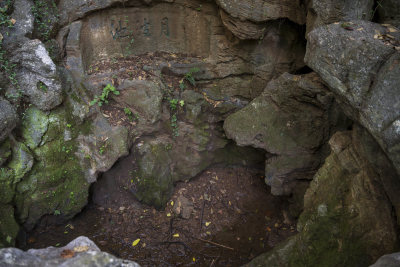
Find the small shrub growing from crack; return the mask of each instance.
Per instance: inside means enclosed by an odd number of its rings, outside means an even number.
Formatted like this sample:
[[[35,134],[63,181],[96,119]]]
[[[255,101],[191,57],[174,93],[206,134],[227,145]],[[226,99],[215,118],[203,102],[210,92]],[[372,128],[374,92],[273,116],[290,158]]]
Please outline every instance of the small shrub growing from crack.
[[[95,96],[95,98],[90,102],[90,106],[92,106],[96,104],[97,103],[100,107],[104,104],[108,104],[108,102],[109,94],[111,93],[115,95],[119,95],[120,93],[113,85],[109,84],[107,84],[103,89],[102,94],[99,96]]]
[[[185,74],[183,79],[179,82],[179,86],[181,90],[184,90],[186,88],[185,81],[185,80],[189,82],[193,87],[194,85],[195,87],[196,83],[195,79],[193,75],[194,74],[200,71],[200,69],[196,67],[192,68]]]

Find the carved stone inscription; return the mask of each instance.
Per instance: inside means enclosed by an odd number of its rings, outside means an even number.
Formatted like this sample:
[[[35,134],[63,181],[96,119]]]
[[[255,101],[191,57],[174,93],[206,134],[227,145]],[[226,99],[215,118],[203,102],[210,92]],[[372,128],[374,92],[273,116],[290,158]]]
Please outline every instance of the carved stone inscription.
[[[117,8],[96,13],[86,18],[83,25],[82,32],[81,45],[86,65],[91,62],[103,58],[158,51],[177,53],[195,54],[201,56],[207,56],[210,48],[210,23],[207,18],[199,12],[179,6],[168,4],[161,4],[150,8]]]

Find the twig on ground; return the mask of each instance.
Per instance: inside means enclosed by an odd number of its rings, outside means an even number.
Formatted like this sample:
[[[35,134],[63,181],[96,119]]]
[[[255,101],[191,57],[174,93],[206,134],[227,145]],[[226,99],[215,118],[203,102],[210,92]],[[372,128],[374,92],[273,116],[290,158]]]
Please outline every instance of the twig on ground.
[[[203,238],[193,237],[195,238],[203,242],[204,242],[217,246],[227,249],[232,250],[233,250],[235,249],[230,247],[214,242],[209,240],[201,239]]]

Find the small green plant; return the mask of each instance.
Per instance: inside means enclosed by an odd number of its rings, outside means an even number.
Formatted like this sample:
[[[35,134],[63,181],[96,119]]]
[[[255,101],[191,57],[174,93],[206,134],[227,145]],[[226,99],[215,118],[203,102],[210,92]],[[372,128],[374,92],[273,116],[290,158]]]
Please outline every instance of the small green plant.
[[[112,93],[115,95],[119,95],[120,93],[113,85],[109,84],[107,84],[103,89],[102,94],[99,96],[95,96],[95,98],[90,102],[90,106],[95,105],[97,102],[98,106],[101,106],[108,103],[109,94]]]
[[[177,118],[176,114],[175,114],[171,116],[171,122],[170,124],[172,128],[173,136],[175,137],[179,136],[179,131],[177,122]]]
[[[195,67],[191,69],[184,75],[184,78],[180,81],[179,86],[181,90],[183,90],[187,87],[186,86],[184,82],[185,80],[189,82],[192,86],[195,86],[196,84],[195,78],[193,77],[193,73],[194,74],[200,71],[200,69],[196,67]]]
[[[169,100],[170,108],[170,109],[174,111],[175,110],[176,110],[178,103],[178,99],[171,99]]]
[[[125,115],[127,115],[130,121],[133,121],[133,114],[131,110],[129,108],[125,107],[124,110]]]
[[[168,151],[172,149],[173,145],[170,143],[169,143],[165,145],[165,150]]]
[[[32,13],[35,18],[35,26],[41,39],[45,42],[51,39],[52,29],[53,29],[52,25],[58,21],[59,15],[57,7],[55,1],[35,0],[32,9]]]
[[[180,100],[173,98],[171,100],[171,98],[167,101],[169,101],[170,108],[172,115],[170,121],[170,125],[172,128],[174,138],[175,137],[179,136],[179,133],[177,120],[178,106],[183,107],[185,104],[184,100]]]
[[[54,215],[58,216],[56,215],[61,215],[61,214],[60,210],[56,210],[54,211]]]
[[[102,145],[99,149],[99,154],[102,155],[103,155],[106,149],[106,145]]]
[[[37,88],[42,91],[45,92],[49,91],[48,90],[48,89],[47,85],[40,81],[37,83]]]

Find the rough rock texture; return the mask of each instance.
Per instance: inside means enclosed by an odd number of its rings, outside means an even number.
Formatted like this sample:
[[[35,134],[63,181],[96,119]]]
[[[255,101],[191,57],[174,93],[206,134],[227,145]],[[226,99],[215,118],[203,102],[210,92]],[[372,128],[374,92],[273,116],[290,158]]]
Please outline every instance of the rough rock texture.
[[[399,46],[400,36],[400,30],[389,26],[387,27],[364,21],[356,21],[347,23],[351,30],[347,30],[339,23],[316,29],[307,36],[309,41],[305,61],[313,70],[317,72],[332,90],[346,113],[351,118],[366,127],[386,152],[400,173],[400,133],[399,129],[400,103],[399,85],[400,81],[400,51],[394,50],[394,45]]]
[[[15,246],[15,243],[17,235],[20,229],[19,225],[16,220],[15,221],[14,214],[15,210],[13,206],[9,204],[0,203],[0,247],[6,247]],[[1,180],[3,178],[0,173]]]
[[[340,113],[333,99],[332,95],[322,83],[320,78],[314,73],[301,76],[286,73],[269,83],[262,95],[253,100],[248,106],[231,115],[225,120],[224,127],[227,136],[232,139],[239,145],[261,148],[275,155],[266,161],[266,183],[270,185],[272,193],[278,195],[290,195],[298,180],[304,180],[311,179],[321,163],[324,151],[320,149],[327,141],[331,133],[339,123],[345,124],[345,120],[341,122]]]
[[[86,266],[101,267],[106,266],[115,267],[119,266],[134,267],[140,267],[136,262],[119,259],[105,252],[101,252],[94,242],[86,237],[81,236],[75,239],[65,246],[60,248],[52,247],[41,249],[31,249],[25,252],[15,248],[6,248],[0,250],[0,265],[6,267],[32,266],[33,267],[44,267],[61,266],[65,267],[82,266]]]
[[[14,159],[6,166],[13,171],[15,179],[21,180],[17,186],[17,192],[15,200],[18,211],[19,220],[24,223],[25,227],[30,228],[45,214],[53,214],[57,209],[63,219],[72,217],[86,205],[87,201],[89,185],[95,181],[99,172],[108,170],[120,156],[127,155],[127,130],[120,127],[113,127],[102,117],[94,118],[93,122],[80,123],[70,112],[69,108],[63,107],[54,110],[47,114],[33,107],[27,110],[26,115],[23,121],[22,133],[31,151],[26,148],[18,151],[33,154],[36,161],[34,165],[30,162],[20,160],[14,163]],[[18,156],[19,160],[25,157]],[[13,151],[14,156],[19,155]]]
[[[400,28],[400,6],[397,0],[386,0],[384,1],[380,1],[380,5],[379,5],[377,10],[379,21],[380,23],[384,23],[391,24],[399,28]]]
[[[261,0],[245,0],[241,1],[229,0],[216,0],[217,4],[228,13],[233,17],[247,20],[255,22],[263,22],[269,20],[273,20],[281,18],[287,18],[298,24],[305,24],[305,10],[301,2],[303,1],[293,0],[267,0],[269,1]]]
[[[262,24],[256,24],[246,20],[242,20],[237,18],[235,18],[226,13],[222,8],[220,12],[221,19],[225,27],[237,37],[242,40],[249,39],[262,39],[266,31],[266,25]]]
[[[371,20],[374,14],[373,8],[374,4],[374,0],[344,0],[340,1],[330,0],[310,0],[307,7],[308,8],[307,19],[307,33],[314,29],[319,27],[323,25],[327,25],[336,22],[340,21],[359,20]]]
[[[58,75],[56,67],[49,55],[44,45],[38,40],[28,40],[16,48],[11,51],[11,62],[18,65],[17,69],[16,78],[18,81],[18,87],[21,91],[22,94],[28,97],[30,102],[42,110],[49,110],[59,105],[62,101],[62,91],[60,79]]]
[[[286,71],[291,72],[303,67],[304,47],[305,42],[299,26],[289,21],[270,21],[263,26],[264,35],[260,39],[237,45],[237,39],[226,35],[223,24],[219,18],[219,12],[215,5],[204,3],[200,11],[189,7],[171,4],[161,3],[147,8],[116,8],[97,12],[90,15],[81,24],[81,34],[76,34],[77,25],[72,23],[74,29],[67,38],[66,49],[70,51],[67,58],[69,68],[78,71],[77,65],[83,66],[87,70],[99,60],[146,53],[162,52],[191,54],[203,59],[190,64],[174,63],[163,67],[170,72],[179,68],[181,76],[193,67],[201,68],[202,72],[196,74],[196,79],[209,81],[214,80],[212,84],[220,88],[219,84],[224,82],[223,78],[241,78],[247,76],[252,79],[250,88],[244,84],[242,88],[251,89],[255,92],[251,95],[252,99],[260,93],[268,81]],[[144,32],[143,24],[148,26]],[[185,25],[184,29],[179,25]],[[147,67],[156,68],[151,65]]]
[[[377,262],[372,265],[369,266],[372,267],[395,267],[400,266],[400,253],[395,253],[391,254],[385,255],[379,258]]]
[[[121,97],[116,100],[122,102],[125,106],[137,111],[147,120],[151,123],[154,123],[161,119],[161,106],[163,98],[162,83],[160,80],[152,81],[130,80],[126,80],[118,89],[122,91],[121,93]]]
[[[8,29],[10,33],[4,40],[6,42],[14,42],[22,39],[27,40],[23,37],[28,37],[32,34],[34,26],[34,17],[32,11],[33,3],[28,0],[15,0],[13,5],[14,9],[11,17],[15,19],[15,24],[13,28]]]
[[[371,155],[367,144],[374,140],[361,127],[357,127],[351,132],[339,132],[334,135],[329,142],[331,146],[332,152],[315,176],[304,198],[304,211],[298,220],[298,234],[270,252],[254,259],[248,266],[366,266],[372,263],[381,255],[395,250],[398,242],[395,219],[392,213],[392,206],[386,195],[381,181],[382,177],[379,169],[375,169],[371,161],[371,156],[377,157],[379,161],[386,161],[388,167],[390,163],[382,152]]]
[[[0,97],[0,142],[4,141],[16,126],[18,122],[18,117],[16,113],[16,109],[6,100]]]

